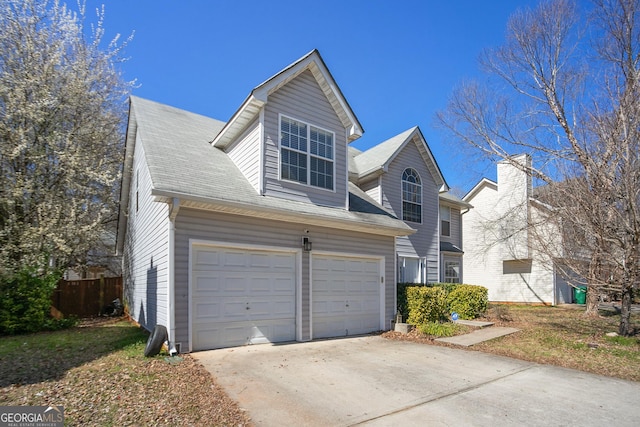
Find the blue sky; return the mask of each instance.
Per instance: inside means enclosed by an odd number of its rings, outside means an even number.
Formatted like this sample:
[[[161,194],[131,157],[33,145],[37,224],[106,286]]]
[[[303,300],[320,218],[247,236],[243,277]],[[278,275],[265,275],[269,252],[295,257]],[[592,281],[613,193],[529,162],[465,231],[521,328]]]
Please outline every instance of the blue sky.
[[[464,79],[478,75],[477,59],[482,49],[499,45],[503,40],[508,17],[519,7],[535,5],[537,0],[425,0],[421,1],[327,0],[316,2],[284,0],[241,1],[87,0],[87,17],[95,22],[94,9],[105,3],[105,38],[110,39],[118,33],[126,36],[135,31],[134,39],[125,51],[129,60],[121,66],[126,80],[136,79],[139,85],[132,94],[225,121],[228,120],[253,88],[313,49],[317,48],[365,130],[364,136],[352,144],[361,151],[416,125],[420,127],[449,185],[466,193],[482,176],[495,177],[494,166],[479,163],[464,156],[459,146],[451,144],[435,125],[434,114],[445,107],[453,87]]]

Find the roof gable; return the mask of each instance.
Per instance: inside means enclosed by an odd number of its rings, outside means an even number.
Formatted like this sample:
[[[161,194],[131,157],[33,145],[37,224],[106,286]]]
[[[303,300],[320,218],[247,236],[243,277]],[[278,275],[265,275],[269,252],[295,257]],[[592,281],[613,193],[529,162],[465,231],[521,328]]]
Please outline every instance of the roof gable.
[[[315,49],[253,89],[241,106],[213,140],[212,145],[223,149],[227,147],[259,113],[268,100],[269,96],[308,69],[312,74],[333,108],[343,125],[347,130],[348,141],[352,141],[360,137],[365,132],[322,59],[318,51]]]
[[[484,178],[476,184],[462,199],[464,202],[471,203],[472,198],[476,197],[479,192],[486,188],[492,189],[493,191],[497,191],[498,187],[497,183],[487,178]]]
[[[447,191],[449,188],[434,157],[419,128],[415,126],[361,153],[353,153],[353,168],[350,164],[350,172],[357,174],[358,180],[361,181],[377,176],[387,171],[390,164],[404,148],[408,143],[415,143],[421,153],[422,157],[436,184],[440,187],[440,191]]]

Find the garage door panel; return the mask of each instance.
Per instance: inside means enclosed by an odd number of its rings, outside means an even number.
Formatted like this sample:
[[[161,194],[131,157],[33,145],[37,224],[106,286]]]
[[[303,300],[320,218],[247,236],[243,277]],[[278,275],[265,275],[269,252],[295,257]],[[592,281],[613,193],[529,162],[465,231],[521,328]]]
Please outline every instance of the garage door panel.
[[[248,303],[249,310],[247,310],[249,316],[252,320],[256,320],[272,318],[288,319],[289,320],[295,318],[295,304],[291,299],[285,296],[286,297],[274,297],[267,300],[259,301],[252,300],[249,305]]]
[[[329,316],[335,314],[342,314],[345,310],[346,301],[344,298],[336,297],[328,297],[324,298],[314,293],[313,307],[314,318],[315,320],[316,315],[321,317],[324,315]]]
[[[376,259],[322,255],[314,255],[312,267],[312,323],[313,337],[318,338],[367,333],[380,329],[380,307],[381,295],[380,272],[380,262]]]
[[[246,303],[245,299],[232,299],[228,298],[212,300],[203,297],[199,302],[195,302],[192,307],[194,311],[194,318],[198,319],[200,322],[207,321],[240,320],[244,320],[247,318],[246,309]]]
[[[219,247],[197,246],[193,248],[192,277],[192,346],[193,350],[227,347],[249,344],[295,340],[296,300],[296,253]]]

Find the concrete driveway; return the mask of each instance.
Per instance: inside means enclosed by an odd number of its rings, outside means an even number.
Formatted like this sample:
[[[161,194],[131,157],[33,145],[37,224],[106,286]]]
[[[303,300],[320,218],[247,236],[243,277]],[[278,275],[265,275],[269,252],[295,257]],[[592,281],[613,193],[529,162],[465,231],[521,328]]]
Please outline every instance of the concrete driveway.
[[[530,363],[472,351],[387,340],[377,336],[360,337],[280,345],[262,345],[198,352],[193,354],[215,377],[218,383],[245,409],[256,425],[275,426],[345,426],[357,425],[380,426],[415,425],[442,426],[599,426],[604,425],[637,426],[640,418],[640,383],[609,378],[567,369]]]

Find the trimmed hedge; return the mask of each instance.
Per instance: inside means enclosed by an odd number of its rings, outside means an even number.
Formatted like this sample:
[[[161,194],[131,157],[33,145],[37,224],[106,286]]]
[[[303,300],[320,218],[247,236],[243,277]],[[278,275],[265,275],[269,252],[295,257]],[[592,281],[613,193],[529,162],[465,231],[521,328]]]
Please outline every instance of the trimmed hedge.
[[[486,312],[488,305],[488,291],[485,287],[464,284],[444,283],[423,284],[405,283],[397,283],[397,297],[398,309],[406,322],[418,325],[422,322],[413,322],[419,319],[424,319],[427,312],[427,317],[445,319],[453,312],[458,312],[460,319],[473,319]],[[412,289],[435,289],[444,293],[445,300],[443,304],[439,299],[442,293],[435,291],[415,291]],[[431,295],[438,301],[428,301],[424,299]],[[442,310],[439,315],[434,313],[435,309]],[[410,299],[416,300],[410,303]]]
[[[488,291],[486,287],[461,284],[447,294],[447,305],[450,313],[457,312],[460,318],[469,320],[474,319],[486,312],[488,307]]]
[[[29,332],[34,332],[46,329],[55,329],[56,323],[50,318],[51,296],[61,275],[57,273],[38,274],[37,270],[32,268],[24,268],[9,276],[0,276],[0,334],[15,334]]]
[[[414,287],[406,287],[408,312],[409,312],[407,322],[415,325],[419,325],[431,322],[438,322],[446,319],[447,308],[446,301],[447,295],[443,288],[433,287]]]

